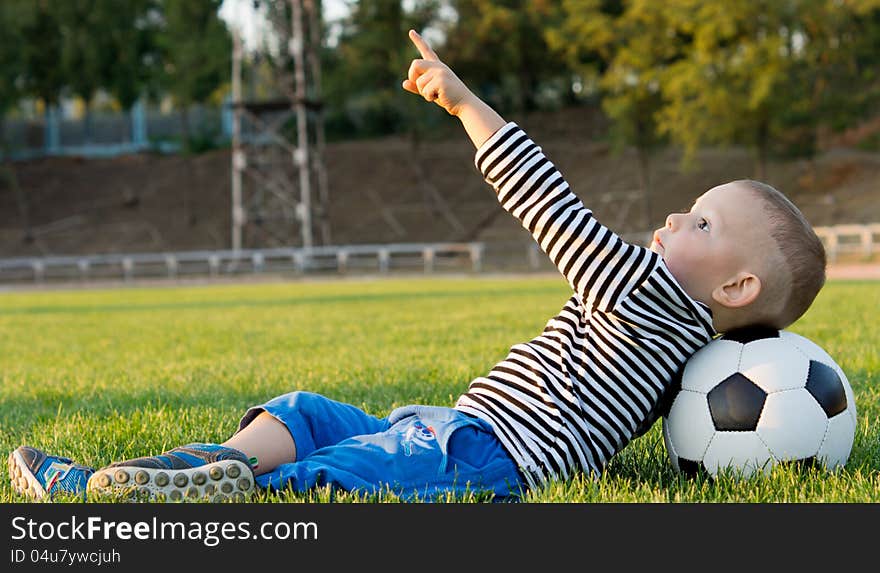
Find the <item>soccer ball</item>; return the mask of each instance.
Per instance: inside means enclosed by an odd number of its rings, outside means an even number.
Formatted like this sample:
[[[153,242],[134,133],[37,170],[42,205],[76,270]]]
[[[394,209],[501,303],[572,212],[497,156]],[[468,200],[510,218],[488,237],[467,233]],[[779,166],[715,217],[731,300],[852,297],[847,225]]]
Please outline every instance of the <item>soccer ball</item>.
[[[851,387],[843,371],[825,351],[805,337],[783,330],[751,328],[730,332],[713,340],[693,355],[685,365],[680,378],[667,396],[662,422],[664,443],[672,466],[680,472],[692,475],[704,470],[713,478],[725,469],[735,476],[748,477],[759,471],[769,473],[778,463],[793,462],[811,464],[833,470],[843,466],[849,457],[856,429],[856,404]]]

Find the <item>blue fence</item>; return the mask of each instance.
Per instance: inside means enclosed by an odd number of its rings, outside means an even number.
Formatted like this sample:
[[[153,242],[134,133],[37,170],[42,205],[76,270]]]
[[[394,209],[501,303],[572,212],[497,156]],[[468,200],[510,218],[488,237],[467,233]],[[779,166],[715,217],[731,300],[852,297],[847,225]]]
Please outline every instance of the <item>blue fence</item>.
[[[9,148],[11,158],[17,160],[53,156],[106,157],[146,151],[172,152],[179,149],[183,134],[183,114],[178,110],[166,113],[139,100],[129,112],[96,112],[89,115],[88,122],[85,118],[73,119],[63,118],[57,107],[51,107],[45,115],[38,119],[6,119],[4,129],[4,136]],[[191,135],[212,138],[216,144],[231,140],[233,116],[231,108],[227,103],[221,108],[201,106],[193,106],[187,114]]]

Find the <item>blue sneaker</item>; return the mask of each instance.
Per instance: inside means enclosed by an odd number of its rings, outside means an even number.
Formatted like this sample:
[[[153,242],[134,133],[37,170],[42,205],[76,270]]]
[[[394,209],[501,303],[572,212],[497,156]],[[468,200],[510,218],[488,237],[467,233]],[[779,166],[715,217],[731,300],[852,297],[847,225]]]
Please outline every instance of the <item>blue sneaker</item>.
[[[91,468],[75,463],[69,458],[49,455],[42,451],[28,446],[20,446],[9,455],[8,462],[9,475],[13,489],[16,493],[34,499],[41,500],[60,492],[66,492],[76,494],[84,494],[88,480],[95,470]]]
[[[193,443],[167,451],[157,456],[138,458],[111,464],[96,471],[89,480],[87,488],[89,492],[109,494],[120,493],[134,496],[142,500],[171,501],[208,499],[217,502],[228,500],[244,501],[255,491],[255,480],[248,458],[240,451],[215,444]]]

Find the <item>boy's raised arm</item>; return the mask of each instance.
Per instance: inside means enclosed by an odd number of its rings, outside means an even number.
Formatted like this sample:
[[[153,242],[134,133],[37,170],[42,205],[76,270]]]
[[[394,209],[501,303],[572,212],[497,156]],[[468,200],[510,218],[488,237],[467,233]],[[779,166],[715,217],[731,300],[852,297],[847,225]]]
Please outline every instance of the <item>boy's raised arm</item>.
[[[646,249],[625,243],[609,229],[603,226],[571,191],[562,175],[544,155],[541,149],[516,124],[507,122],[489,106],[473,94],[417,33],[411,30],[409,36],[423,58],[412,61],[403,88],[440,106],[459,119],[476,148],[475,165],[495,191],[502,207],[520,221],[563,275],[587,307],[609,310],[647,278],[659,259]]]
[[[408,72],[408,77],[401,86],[408,91],[422,96],[426,101],[435,103],[445,109],[450,114],[458,118],[477,149],[498,130],[506,124],[505,120],[494,110],[469,90],[466,86],[438,56],[422,37],[415,30],[409,30],[409,37],[418,50],[423,59],[413,60]]]

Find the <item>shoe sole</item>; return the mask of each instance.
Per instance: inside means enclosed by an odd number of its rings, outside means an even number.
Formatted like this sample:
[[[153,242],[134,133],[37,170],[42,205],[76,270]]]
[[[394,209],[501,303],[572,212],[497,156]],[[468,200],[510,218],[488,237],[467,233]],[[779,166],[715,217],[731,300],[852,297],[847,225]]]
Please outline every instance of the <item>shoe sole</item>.
[[[18,451],[14,451],[9,455],[8,462],[8,468],[12,489],[18,494],[36,500],[44,500],[47,496],[47,492],[34,475],[23,458]]]
[[[99,470],[90,477],[87,486],[87,493],[110,494],[121,494],[147,501],[164,501],[209,500],[214,502],[231,501],[244,501],[253,494],[255,486],[251,470],[248,466],[238,460],[222,460],[194,468],[184,469],[161,469],[130,466],[117,466]]]

